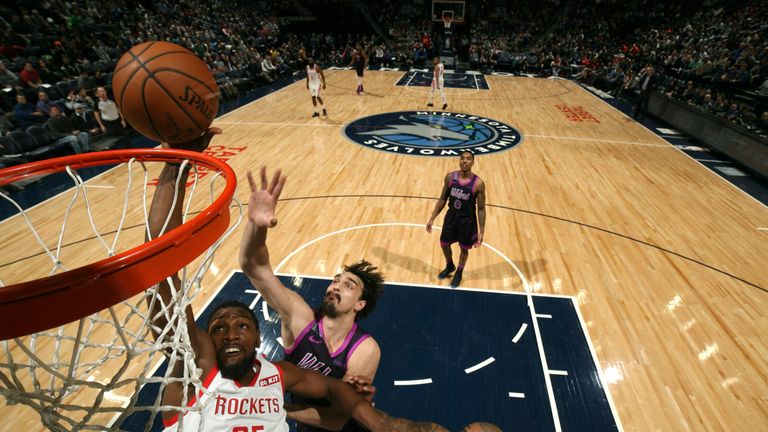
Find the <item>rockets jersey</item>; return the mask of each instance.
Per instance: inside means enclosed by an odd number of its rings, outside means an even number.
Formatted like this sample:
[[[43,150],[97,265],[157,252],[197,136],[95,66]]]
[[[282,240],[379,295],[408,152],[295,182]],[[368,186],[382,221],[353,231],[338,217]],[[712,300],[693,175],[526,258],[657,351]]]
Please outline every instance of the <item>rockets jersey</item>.
[[[451,179],[443,199],[448,199],[448,212],[463,218],[474,218],[476,214],[476,193],[475,189],[479,177],[475,174],[467,184],[460,184],[460,171],[455,171],[451,173]]]
[[[209,392],[201,392],[195,400],[190,401],[188,407],[197,404],[203,406],[202,415],[198,412],[189,412],[182,417],[183,430],[207,432],[232,431],[288,432],[289,428],[286,421],[286,412],[284,408],[284,385],[282,368],[266,360],[256,358],[253,364],[260,364],[260,369],[249,385],[243,387],[236,381],[223,377],[217,366],[212,369],[204,381],[203,386]],[[179,424],[179,414],[168,420],[163,420],[164,432],[176,432]]]
[[[441,82],[444,80],[444,66],[442,62],[441,62],[436,65],[436,72],[434,78],[434,80]]]
[[[316,67],[311,67],[307,66],[307,75],[309,79],[309,83],[314,85],[322,83],[321,82],[321,81],[319,73],[317,72]]]
[[[342,345],[334,353],[330,353],[324,339],[323,332],[323,319],[316,316],[315,320],[309,323],[296,339],[291,347],[285,349],[285,359],[303,369],[314,370],[324,375],[334,378],[342,378],[346,373],[348,360],[359,344],[371,336],[355,323],[347,335]],[[327,406],[331,403],[325,399],[309,399],[291,395],[293,402],[318,406]],[[297,424],[299,431],[320,431],[325,430],[301,424]],[[354,422],[350,420],[343,430],[361,430]]]

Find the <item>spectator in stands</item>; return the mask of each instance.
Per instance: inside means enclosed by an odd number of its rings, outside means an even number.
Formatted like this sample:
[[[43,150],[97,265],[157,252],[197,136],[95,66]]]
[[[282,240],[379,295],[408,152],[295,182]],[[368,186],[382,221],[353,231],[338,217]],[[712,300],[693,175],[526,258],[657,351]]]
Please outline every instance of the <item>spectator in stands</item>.
[[[107,82],[107,75],[103,72],[101,68],[97,68],[95,72],[93,77],[95,85],[95,86],[99,87],[104,86],[111,84]]]
[[[120,113],[114,101],[110,100],[104,87],[98,87],[96,93],[99,99],[98,104],[98,110],[94,110],[95,118],[102,132],[111,134],[125,136],[129,133],[126,122]]]
[[[702,104],[698,107],[703,111],[709,113],[714,113],[715,103],[712,99],[712,95],[710,93],[706,93],[704,96]]]
[[[45,123],[47,119],[44,113],[38,108],[27,102],[27,97],[23,94],[18,94],[16,97],[17,103],[14,107],[13,113],[22,130],[23,130],[32,125]]]
[[[86,110],[85,104],[75,103],[73,107],[74,112],[70,115],[69,119],[73,126],[76,130],[87,131],[92,136],[102,133],[101,130],[94,117],[94,112]]]
[[[7,89],[15,87],[19,82],[19,78],[11,71],[7,68],[4,62],[0,61],[0,86],[3,89]]]
[[[14,125],[11,122],[8,117],[11,113],[6,113],[2,107],[0,107],[0,137],[6,134],[10,131],[14,129]]]
[[[63,54],[61,60],[60,73],[63,79],[71,79],[79,76],[80,72],[78,68],[71,62],[70,58],[67,54]]]
[[[44,113],[46,117],[50,117],[50,108],[53,106],[57,106],[57,104],[49,99],[48,95],[45,91],[41,90],[38,93],[38,100],[35,106]]]
[[[757,129],[763,132],[763,134],[768,134],[768,111],[764,111],[761,116],[757,124],[756,125]]]
[[[265,54],[261,63],[261,67],[262,71],[266,74],[270,82],[276,80],[275,72],[277,69],[275,65],[272,62],[271,58],[269,54]]]
[[[742,116],[741,112],[737,103],[731,103],[729,107],[725,113],[727,119],[735,123],[740,124],[742,123]]]
[[[95,100],[89,95],[87,91],[83,86],[79,88],[75,89],[76,94],[74,99],[75,103],[77,103],[85,105],[86,109],[90,111],[97,109],[97,104]]]
[[[76,154],[90,151],[89,142],[89,133],[76,129],[70,120],[62,114],[61,110],[58,106],[54,105],[50,107],[51,116],[46,125],[52,137],[55,139],[57,144],[66,142],[71,145]]]
[[[84,68],[81,72],[78,81],[78,87],[88,91],[93,90],[96,86],[95,80],[88,70]]]
[[[43,83],[39,74],[37,70],[33,66],[32,62],[26,62],[22,71],[21,71],[19,75],[22,87],[36,89],[42,85]]]
[[[42,82],[52,84],[59,80],[59,76],[55,72],[51,71],[47,64],[45,60],[42,59],[38,61],[38,65],[37,70]],[[45,57],[50,57],[49,55]]]
[[[15,92],[15,88],[18,83],[18,77],[14,73],[7,69],[6,65],[0,60],[0,109],[7,111],[11,111],[13,108],[13,95]]]

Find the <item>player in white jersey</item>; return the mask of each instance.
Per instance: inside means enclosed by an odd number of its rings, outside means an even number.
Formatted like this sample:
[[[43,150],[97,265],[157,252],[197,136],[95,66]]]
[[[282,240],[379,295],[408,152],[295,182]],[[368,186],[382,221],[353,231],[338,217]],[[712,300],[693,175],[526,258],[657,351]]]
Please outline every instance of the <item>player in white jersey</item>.
[[[257,357],[256,350],[260,344],[258,320],[248,305],[233,300],[215,306],[205,329],[196,325],[193,309],[189,305],[185,311],[189,340],[194,351],[196,366],[201,372],[207,391],[196,393],[192,387],[186,391],[182,380],[168,383],[162,391],[161,405],[180,407],[186,398],[189,407],[202,408],[202,412],[161,411],[166,430],[175,431],[181,425],[185,431],[214,432],[288,432],[283,396],[284,391],[310,398],[327,398],[340,413],[352,418],[372,432],[407,431],[448,432],[443,428],[432,423],[415,423],[405,419],[396,419],[373,407],[369,401],[359,393],[371,393],[364,388],[371,383],[367,378],[351,377],[347,382],[327,377],[315,371],[301,369],[285,360],[272,363]],[[160,174],[148,217],[149,233],[153,239],[160,235],[167,223],[166,231],[170,231],[181,225],[188,170],[175,163],[166,163]],[[251,188],[248,210],[248,219],[256,227],[274,227],[277,223],[274,211],[286,178],[277,169],[271,181],[267,181],[266,168],[261,168],[261,187],[257,186],[249,171],[247,175]],[[168,280],[164,280],[158,287],[162,302],[150,303],[157,328],[166,328],[166,315],[159,303],[169,305],[172,293]],[[206,149],[212,137],[222,131],[212,127],[202,137],[178,147],[188,150],[202,151]],[[178,361],[170,366],[173,377],[182,378],[184,362]],[[180,287],[178,275],[170,275],[175,287]],[[175,335],[167,334],[162,336],[165,342],[173,340]]]
[[[306,71],[307,75],[306,86],[310,93],[314,109],[313,117],[318,117],[319,113],[317,104],[318,100],[320,103],[320,107],[324,116],[327,116],[327,112],[324,106],[323,100],[320,96],[321,85],[323,90],[326,89],[325,77],[322,70],[315,62],[312,58],[308,58],[308,65]]]
[[[433,100],[435,91],[438,90],[443,101],[442,109],[445,110],[448,106],[447,101],[444,90],[444,65],[440,61],[440,59],[437,55],[434,59],[434,63],[433,78],[429,92],[428,107],[433,107]]]

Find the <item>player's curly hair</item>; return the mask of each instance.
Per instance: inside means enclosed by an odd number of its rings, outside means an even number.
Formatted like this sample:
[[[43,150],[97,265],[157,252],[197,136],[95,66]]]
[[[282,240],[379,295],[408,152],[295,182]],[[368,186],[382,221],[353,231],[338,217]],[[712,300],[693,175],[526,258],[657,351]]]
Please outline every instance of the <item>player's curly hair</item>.
[[[355,320],[365,317],[373,311],[383,291],[385,279],[383,274],[376,267],[366,260],[361,260],[350,265],[344,265],[344,271],[351,273],[360,278],[363,283],[362,296],[362,300],[366,301],[364,308],[357,313]]]

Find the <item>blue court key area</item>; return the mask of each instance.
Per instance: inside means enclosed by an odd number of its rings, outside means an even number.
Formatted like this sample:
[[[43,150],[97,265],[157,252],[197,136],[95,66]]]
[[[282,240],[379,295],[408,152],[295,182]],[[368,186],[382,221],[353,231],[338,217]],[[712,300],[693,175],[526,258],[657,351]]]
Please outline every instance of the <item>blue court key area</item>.
[[[444,72],[444,88],[461,88],[466,89],[489,90],[490,88],[483,74],[479,73],[464,73],[456,72],[457,73]],[[412,70],[407,72],[398,80],[397,85],[402,86],[430,87],[433,77],[433,73],[430,68],[430,72],[425,72],[417,70]]]
[[[375,405],[394,416],[438,422],[451,431],[460,431],[466,424],[476,421],[495,423],[505,431],[555,431],[550,400],[555,399],[562,431],[619,431],[600,379],[572,298],[533,295],[544,350],[550,370],[566,371],[568,375],[551,375],[553,396],[548,395],[532,319],[525,294],[388,284],[376,310],[360,324],[376,338],[382,350],[382,359],[375,382],[377,389]],[[251,305],[257,297],[245,274],[233,274],[199,318],[197,323],[204,325],[216,304],[235,299]],[[283,349],[276,339],[280,332],[279,317],[269,308],[270,319],[265,321],[260,299],[254,308],[262,333],[262,351],[270,360],[282,359]],[[312,307],[320,304],[331,278],[279,276],[282,282],[302,295]],[[152,395],[142,390],[141,398],[146,400]],[[140,430],[125,423],[126,430]]]

